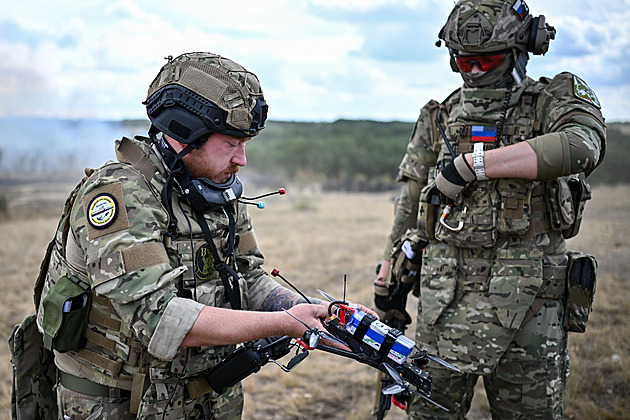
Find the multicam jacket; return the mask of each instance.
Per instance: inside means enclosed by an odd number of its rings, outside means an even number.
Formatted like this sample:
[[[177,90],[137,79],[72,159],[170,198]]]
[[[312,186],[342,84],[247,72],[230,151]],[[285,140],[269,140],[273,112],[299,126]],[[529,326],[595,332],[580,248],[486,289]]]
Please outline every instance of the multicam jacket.
[[[140,410],[144,415],[162,411],[169,397],[164,384],[173,384],[186,366],[181,381],[193,383],[195,378],[215,365],[233,350],[235,346],[221,346],[185,349],[179,346],[204,306],[229,307],[221,280],[214,270],[213,258],[203,233],[189,206],[173,193],[173,207],[178,224],[173,238],[166,236],[169,216],[161,201],[160,195],[167,174],[161,159],[148,138],[136,137],[132,139],[124,138],[116,142],[118,162],[109,162],[95,171],[90,171],[68,200],[67,211],[59,226],[43,288],[42,301],[61,277],[68,277],[88,291],[92,301],[82,349],[55,353],[55,362],[60,370],[102,385],[129,390],[137,386],[138,377],[146,382],[141,386],[143,391],[151,384],[152,401],[143,401]],[[249,214],[243,205],[234,209],[239,242],[236,252],[242,307],[246,309],[258,309],[271,290],[279,285],[261,269],[264,259],[257,245]],[[223,210],[206,212],[204,215],[220,254],[228,227],[228,218]],[[43,329],[43,304],[39,304],[38,325]]]
[[[563,299],[565,291],[567,247],[564,239],[576,234],[575,224],[582,218],[571,199],[572,182],[588,189],[582,178],[573,175],[549,181],[533,181],[521,179],[494,179],[473,182],[448,206],[440,201],[434,182],[437,172],[453,158],[435,122],[437,117],[450,142],[455,155],[472,152],[474,143],[483,141],[485,150],[492,147],[496,132],[503,133],[498,148],[548,133],[560,132],[570,136],[582,154],[590,156],[570,166],[572,174],[590,173],[605,155],[605,126],[596,96],[579,77],[563,72],[553,79],[543,78],[538,81],[527,78],[515,90],[500,89],[462,88],[455,91],[442,104],[432,100],[422,109],[400,167],[399,180],[406,182],[384,256],[409,227],[417,228],[421,237],[430,244],[424,249],[420,280],[420,322],[436,333],[436,346],[440,356],[458,365],[464,371],[482,374],[491,372],[524,320],[535,299]]]

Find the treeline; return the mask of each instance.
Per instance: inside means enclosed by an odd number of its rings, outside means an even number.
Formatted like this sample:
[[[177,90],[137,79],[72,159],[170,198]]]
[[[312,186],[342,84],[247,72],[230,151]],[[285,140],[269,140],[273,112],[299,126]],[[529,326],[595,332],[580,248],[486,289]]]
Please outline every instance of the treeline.
[[[339,120],[332,123],[315,123],[268,121],[266,129],[247,146],[248,166],[262,173],[284,176],[294,179],[321,182],[325,189],[353,191],[376,191],[395,187],[395,178],[414,125],[409,122],[381,122],[366,120]],[[613,123],[608,125],[606,158],[603,163],[588,179],[592,185],[630,183],[630,127],[630,123]]]
[[[267,126],[247,147],[248,166],[259,172],[288,177],[292,179],[321,182],[324,189],[374,191],[392,188],[413,127],[413,123],[403,122],[381,122],[366,120],[339,120],[332,123],[315,123],[268,121]]]

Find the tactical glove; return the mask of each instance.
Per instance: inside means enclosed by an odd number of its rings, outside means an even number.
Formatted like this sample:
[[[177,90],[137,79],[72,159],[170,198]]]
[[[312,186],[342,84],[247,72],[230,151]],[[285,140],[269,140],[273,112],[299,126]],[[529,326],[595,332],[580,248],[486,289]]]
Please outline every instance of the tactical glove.
[[[470,166],[464,157],[464,154],[461,154],[448,164],[444,168],[438,175],[435,180],[435,184],[438,190],[445,196],[451,199],[453,199],[465,189],[470,182],[476,179],[476,175],[474,170]]]

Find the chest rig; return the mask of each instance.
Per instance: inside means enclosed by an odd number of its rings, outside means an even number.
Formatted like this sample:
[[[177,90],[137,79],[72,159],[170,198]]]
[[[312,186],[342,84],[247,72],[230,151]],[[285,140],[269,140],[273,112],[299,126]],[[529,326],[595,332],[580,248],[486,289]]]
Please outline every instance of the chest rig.
[[[453,157],[435,121],[432,132],[433,148],[438,157],[436,167],[430,170],[428,183],[421,196],[421,205],[419,213],[419,227],[425,228],[429,239],[435,239],[458,247],[478,249],[491,248],[500,236],[533,238],[538,234],[554,230],[553,222],[560,219],[558,212],[560,198],[554,199],[557,194],[552,183],[519,179],[492,179],[484,181],[474,181],[460,196],[456,197],[454,205],[449,206],[439,203],[433,183],[436,175]],[[530,81],[516,88],[486,90],[476,89],[462,89],[456,92],[443,103],[434,105],[432,121],[439,120],[455,155],[472,152],[476,144],[488,150],[521,142],[542,134],[542,123],[536,120],[536,100],[544,85]]]

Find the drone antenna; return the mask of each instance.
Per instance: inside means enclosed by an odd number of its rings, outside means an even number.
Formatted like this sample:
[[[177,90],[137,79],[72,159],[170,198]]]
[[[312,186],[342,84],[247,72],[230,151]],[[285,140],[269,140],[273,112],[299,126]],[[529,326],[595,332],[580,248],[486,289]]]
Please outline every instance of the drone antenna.
[[[343,296],[343,300],[345,303],[346,299],[346,292],[347,280],[347,276],[348,275],[344,274],[344,281]]]

